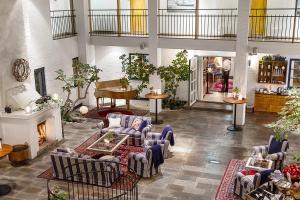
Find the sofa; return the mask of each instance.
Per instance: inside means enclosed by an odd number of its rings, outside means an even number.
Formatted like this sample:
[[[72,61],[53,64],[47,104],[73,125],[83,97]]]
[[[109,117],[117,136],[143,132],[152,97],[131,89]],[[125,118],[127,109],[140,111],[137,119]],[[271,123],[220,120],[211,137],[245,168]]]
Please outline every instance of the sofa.
[[[101,186],[104,187],[109,187],[121,176],[122,172],[121,173],[120,159],[119,157],[107,156],[102,157],[99,159],[94,159],[84,155],[77,154],[76,152],[62,151],[55,150],[50,154],[53,170],[53,177],[60,180],[65,180],[83,183]]]
[[[106,119],[111,118],[120,118],[121,120],[121,127],[117,128],[111,128],[107,127],[101,129],[101,134],[104,134],[110,131],[112,131],[119,134],[128,134],[129,136],[128,145],[137,146],[141,146],[144,144],[144,140],[149,132],[150,132],[152,127],[150,118],[146,117],[131,115],[118,114],[114,113],[109,113],[106,117]],[[145,125],[141,130],[137,130],[131,127],[132,124],[136,118],[140,118],[145,124]]]
[[[273,135],[271,135],[269,139],[269,141],[268,145],[264,145],[256,146],[253,147],[253,156],[259,154],[268,154],[267,157],[273,161],[273,164],[272,169],[278,170],[282,170],[286,157],[287,151],[289,147],[289,142],[286,140],[283,141],[282,144],[280,151],[276,153],[273,153],[269,154],[269,150],[273,139],[274,140],[275,139]]]

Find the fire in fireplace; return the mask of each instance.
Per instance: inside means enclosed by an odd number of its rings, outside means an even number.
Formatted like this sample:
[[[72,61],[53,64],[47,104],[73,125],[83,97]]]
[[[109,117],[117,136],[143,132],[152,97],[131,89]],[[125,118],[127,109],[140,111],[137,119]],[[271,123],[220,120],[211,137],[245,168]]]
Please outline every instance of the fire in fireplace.
[[[46,142],[46,135],[47,137],[46,133],[47,135],[46,130],[46,121],[44,121],[40,123],[37,125],[38,134],[39,144],[40,146]]]

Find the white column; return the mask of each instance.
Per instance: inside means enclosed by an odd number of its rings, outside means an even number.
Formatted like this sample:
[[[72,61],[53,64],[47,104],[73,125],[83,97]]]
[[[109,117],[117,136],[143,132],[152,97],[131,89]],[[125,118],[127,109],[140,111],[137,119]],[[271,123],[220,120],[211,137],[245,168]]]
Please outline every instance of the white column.
[[[157,35],[158,31],[158,16],[157,18],[159,3],[158,5],[158,0],[148,0],[148,19],[149,39],[148,43],[149,55],[149,62],[158,67],[161,65],[161,51],[158,47],[158,39]],[[160,77],[159,76],[155,74],[150,77],[150,86],[153,86],[155,90],[156,89],[161,89],[162,86]],[[154,100],[150,100],[150,112],[154,113],[155,111],[155,102]],[[158,103],[158,112],[161,112],[161,100],[159,100]]]
[[[249,27],[250,19],[249,21],[250,4],[250,0],[241,0],[243,1],[238,1],[238,18],[237,27],[238,27],[237,31],[236,50],[236,54],[234,72],[234,87],[236,86],[241,89],[241,94],[245,97],[246,97],[247,91],[247,87],[248,65],[248,37]],[[236,123],[239,125],[244,125],[245,122],[246,106],[245,104],[237,107],[237,119]]]
[[[85,0],[74,0],[74,6],[76,18],[76,28],[78,35],[78,52],[79,60],[83,63],[89,64],[91,65],[95,65],[95,46],[91,45],[89,31],[90,31],[89,12],[89,1]],[[90,105],[91,98],[92,100],[93,98],[94,88],[95,87],[91,86],[88,92],[87,98],[80,102],[86,105]],[[84,92],[82,89],[80,92],[82,97]]]
[[[94,45],[91,45],[90,41],[90,37],[89,33],[90,29],[89,16],[88,18],[89,12],[89,1],[81,0],[74,0],[74,5],[76,17],[76,28],[78,35],[78,52],[80,61],[84,63],[94,65],[95,63],[95,49]]]

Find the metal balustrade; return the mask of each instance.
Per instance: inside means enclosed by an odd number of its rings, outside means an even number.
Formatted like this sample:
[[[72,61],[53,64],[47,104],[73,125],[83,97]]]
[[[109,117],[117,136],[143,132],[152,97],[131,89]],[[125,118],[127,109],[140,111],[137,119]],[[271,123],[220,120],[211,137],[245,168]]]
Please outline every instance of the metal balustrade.
[[[260,41],[266,41],[289,42],[300,42],[300,34],[299,25],[300,27],[299,11],[294,8],[285,8],[283,9],[279,8],[274,9],[252,9],[250,15],[249,40]]]
[[[159,9],[159,15],[158,13],[159,23],[159,37],[176,38],[184,38],[207,39],[219,39],[232,40],[236,38],[237,27],[237,9],[172,9]]]
[[[52,36],[54,40],[65,38],[72,37],[77,35],[75,23],[75,17],[74,10],[56,10],[54,11],[50,11],[51,16]]]
[[[119,9],[121,10],[115,9],[93,9],[89,11],[90,25],[90,35],[94,36],[96,35],[119,36],[133,36],[144,37],[148,36],[148,9]]]

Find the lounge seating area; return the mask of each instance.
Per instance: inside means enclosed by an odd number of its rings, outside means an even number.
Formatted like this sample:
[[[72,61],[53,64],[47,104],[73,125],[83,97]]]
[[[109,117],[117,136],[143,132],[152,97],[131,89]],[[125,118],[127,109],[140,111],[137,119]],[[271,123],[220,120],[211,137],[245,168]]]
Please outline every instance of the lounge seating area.
[[[294,0],[58,0],[0,0],[0,200],[214,200],[300,200],[300,18],[300,0]]]

